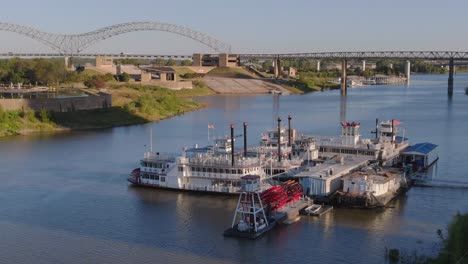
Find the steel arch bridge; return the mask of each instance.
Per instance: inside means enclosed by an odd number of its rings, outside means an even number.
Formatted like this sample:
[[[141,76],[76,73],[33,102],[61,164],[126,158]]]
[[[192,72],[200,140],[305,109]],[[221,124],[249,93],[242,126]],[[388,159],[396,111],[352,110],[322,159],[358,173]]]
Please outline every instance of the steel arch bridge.
[[[231,46],[204,33],[193,30],[187,27],[178,25],[158,22],[133,22],[118,24],[106,27],[89,32],[78,34],[55,34],[46,32],[27,26],[11,23],[4,23],[0,22],[0,31],[7,31],[16,33],[27,36],[40,42],[48,46],[63,55],[68,56],[75,55],[92,45],[102,40],[118,35],[130,32],[141,31],[159,31],[172,33],[192,39],[209,47],[220,53],[231,53]]]

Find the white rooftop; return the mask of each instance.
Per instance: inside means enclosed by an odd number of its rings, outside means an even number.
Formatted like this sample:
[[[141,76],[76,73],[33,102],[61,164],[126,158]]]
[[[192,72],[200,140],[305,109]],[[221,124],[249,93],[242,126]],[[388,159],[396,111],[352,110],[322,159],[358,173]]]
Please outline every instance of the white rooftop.
[[[364,165],[366,165],[369,160],[369,157],[363,156],[342,156],[344,162],[336,161],[327,161],[324,163],[309,167],[294,176],[299,178],[304,177],[318,178],[327,179],[331,179],[342,176],[348,173],[352,170]]]

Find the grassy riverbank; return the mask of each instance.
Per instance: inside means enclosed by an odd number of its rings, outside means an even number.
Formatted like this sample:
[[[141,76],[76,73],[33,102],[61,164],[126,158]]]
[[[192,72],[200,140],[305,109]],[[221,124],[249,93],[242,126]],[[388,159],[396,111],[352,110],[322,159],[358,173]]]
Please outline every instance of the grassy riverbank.
[[[301,91],[305,93],[317,91],[329,90],[334,89],[340,88],[338,84],[331,82],[336,79],[336,72],[301,72],[298,79],[290,81],[290,85]]]
[[[35,112],[31,110],[23,111],[25,110],[15,111],[5,111],[0,108],[0,137],[5,136],[14,135],[31,131],[50,131],[60,128],[48,120],[47,116],[47,112]]]
[[[388,250],[388,256],[390,263],[404,263],[427,264],[435,264],[468,263],[468,213],[463,214],[457,213],[453,218],[445,232],[439,229],[435,232],[440,239],[441,247],[437,255],[433,258],[413,252],[412,254],[405,251],[400,252],[400,249],[392,249]]]
[[[204,96],[214,94],[214,92],[199,82],[195,82],[194,88],[175,91],[163,88],[152,86],[143,86],[135,84],[113,85],[106,89],[108,93],[112,94],[113,100],[113,106],[108,108],[82,111],[62,112],[53,112],[43,111],[35,112],[31,110],[8,111],[0,110],[0,136],[5,136],[29,133],[32,132],[62,130],[104,128],[145,123],[160,120],[202,108],[204,105],[192,100],[191,97]]]

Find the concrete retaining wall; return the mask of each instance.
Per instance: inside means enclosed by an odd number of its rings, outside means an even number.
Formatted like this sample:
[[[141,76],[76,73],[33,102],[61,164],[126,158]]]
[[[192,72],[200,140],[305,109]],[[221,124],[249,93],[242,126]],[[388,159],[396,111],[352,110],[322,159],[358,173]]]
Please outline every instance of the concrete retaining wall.
[[[153,85],[158,86],[169,89],[174,90],[188,89],[192,89],[193,87],[192,81],[166,81],[152,80],[150,81],[145,81],[147,82],[142,81],[141,84],[144,85]]]
[[[98,96],[91,95],[84,97],[62,98],[48,98],[26,99],[0,99],[0,106],[5,110],[9,110],[30,109],[38,111],[44,109],[51,111],[64,112],[78,110],[83,110],[96,109],[110,107],[112,104],[112,98],[110,94],[103,93],[99,93]]]

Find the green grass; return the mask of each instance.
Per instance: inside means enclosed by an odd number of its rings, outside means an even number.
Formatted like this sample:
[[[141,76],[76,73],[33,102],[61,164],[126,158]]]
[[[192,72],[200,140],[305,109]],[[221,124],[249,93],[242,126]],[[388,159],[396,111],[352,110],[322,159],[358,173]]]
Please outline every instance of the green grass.
[[[53,130],[58,128],[58,126],[49,120],[46,113],[42,112],[37,113],[31,110],[5,111],[0,108],[0,136],[4,136],[15,135],[19,134],[25,131],[48,131]]]
[[[190,69],[191,68],[181,66],[179,67],[174,67],[172,68],[176,71],[176,75],[178,76],[188,73],[196,73]]]
[[[290,85],[300,90],[305,93],[309,92],[325,90],[340,88],[337,84],[331,82],[335,79],[333,73],[323,72],[325,73],[304,72],[306,73],[300,73],[299,79],[294,81],[290,81]]]
[[[48,112],[44,110],[37,112],[31,110],[23,111],[4,111],[0,109],[0,136],[14,135],[32,131],[51,131],[61,129],[80,129],[103,128],[144,123],[163,119],[198,109],[205,106],[191,99],[193,97],[213,94],[215,93],[200,82],[195,82],[194,89],[185,89],[178,91],[171,90],[159,87],[135,85],[117,86],[107,89],[113,95],[113,107],[102,109],[88,110],[65,112]]]
[[[109,90],[113,97],[113,105],[116,106],[121,107],[128,112],[148,120],[157,120],[180,114],[201,108],[203,105],[190,99],[192,97],[213,94],[213,92],[200,83],[197,83],[194,89],[184,89],[177,91],[154,86],[146,85],[130,84],[123,86],[117,86]]]

